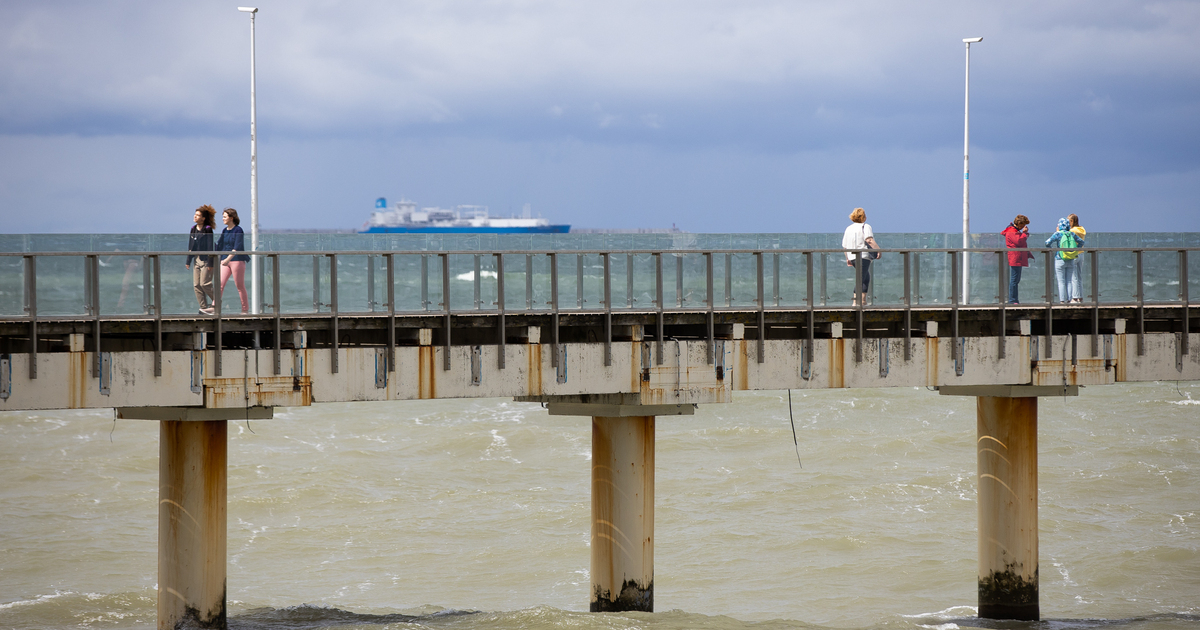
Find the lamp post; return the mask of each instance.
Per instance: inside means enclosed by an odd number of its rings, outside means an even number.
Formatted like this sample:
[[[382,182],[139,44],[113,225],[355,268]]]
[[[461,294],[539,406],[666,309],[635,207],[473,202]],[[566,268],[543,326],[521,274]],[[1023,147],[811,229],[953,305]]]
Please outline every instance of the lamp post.
[[[259,232],[257,182],[257,145],[256,122],[255,73],[255,19],[258,7],[238,7],[238,11],[250,14],[250,40],[251,70],[250,78],[251,88],[250,92],[251,112],[250,122],[251,150],[251,251],[257,251],[259,244]],[[251,256],[251,313],[260,313],[261,295],[261,289],[259,281],[260,259],[256,256]]]
[[[964,156],[963,221],[963,263],[962,288],[963,304],[970,304],[969,281],[970,270],[968,249],[970,244],[969,227],[969,79],[970,57],[970,44],[982,42],[983,37],[963,38],[966,49],[965,111],[964,116]]]

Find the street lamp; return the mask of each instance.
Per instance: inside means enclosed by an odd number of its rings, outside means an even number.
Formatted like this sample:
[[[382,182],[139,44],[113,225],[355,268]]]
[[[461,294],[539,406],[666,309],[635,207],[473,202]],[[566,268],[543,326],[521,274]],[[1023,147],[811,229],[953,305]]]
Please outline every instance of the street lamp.
[[[966,49],[966,73],[964,127],[964,162],[963,215],[963,260],[962,293],[964,305],[970,303],[969,282],[969,255],[966,251],[970,245],[969,228],[969,79],[970,57],[970,44],[982,42],[983,37],[963,38]]]
[[[258,7],[238,7],[238,11],[250,14],[250,19],[251,88],[250,92],[251,112],[250,122],[251,150],[251,251],[257,251],[259,244],[259,231],[257,185],[257,154],[255,76],[255,18]],[[251,313],[260,313],[261,295],[261,289],[259,281],[260,259],[256,256],[251,256]]]

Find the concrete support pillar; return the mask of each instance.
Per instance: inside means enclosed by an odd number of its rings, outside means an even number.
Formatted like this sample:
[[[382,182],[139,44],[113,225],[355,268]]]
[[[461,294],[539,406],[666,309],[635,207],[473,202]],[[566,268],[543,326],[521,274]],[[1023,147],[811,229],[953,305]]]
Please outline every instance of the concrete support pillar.
[[[654,452],[655,416],[593,416],[592,459],[591,612],[653,611]]]
[[[158,584],[158,630],[172,630],[181,626],[224,630],[227,626],[226,613],[227,479],[227,421],[160,421],[160,446],[159,551]]]
[[[1039,620],[1037,437],[1038,398],[1034,397],[1009,397],[977,396],[977,442],[979,534],[978,613],[980,618],[1026,620]]]

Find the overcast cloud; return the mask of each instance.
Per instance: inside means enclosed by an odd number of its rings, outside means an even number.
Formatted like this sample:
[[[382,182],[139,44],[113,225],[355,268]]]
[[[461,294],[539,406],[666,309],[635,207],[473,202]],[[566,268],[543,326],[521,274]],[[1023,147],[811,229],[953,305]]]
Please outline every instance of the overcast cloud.
[[[851,208],[866,206],[877,231],[955,231],[961,229],[964,37],[985,36],[972,50],[972,226],[977,231],[998,231],[1019,211],[1044,230],[1066,212],[1079,212],[1089,229],[1105,231],[1200,231],[1200,2],[1069,1],[1055,2],[543,2],[313,2],[272,0],[258,4],[257,47],[261,224],[266,228],[352,228],[362,224],[376,196],[409,197],[423,205],[485,204],[501,215],[530,202],[537,213],[581,227],[678,227],[690,231],[840,231]],[[7,2],[0,3],[0,226],[3,232],[161,232],[183,230],[197,204],[249,208],[249,18],[231,3]]]

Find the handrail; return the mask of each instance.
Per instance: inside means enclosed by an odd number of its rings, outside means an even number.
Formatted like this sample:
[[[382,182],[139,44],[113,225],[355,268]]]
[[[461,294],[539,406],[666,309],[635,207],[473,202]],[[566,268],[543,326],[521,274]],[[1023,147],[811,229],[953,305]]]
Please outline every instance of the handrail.
[[[1053,255],[1060,247],[998,248],[885,248],[870,250],[819,249],[757,249],[517,250],[391,251],[369,250],[323,251],[272,251],[244,252],[249,256],[265,257],[272,262],[273,309],[265,315],[277,319],[284,313],[278,297],[280,258],[314,257],[313,313],[325,313],[330,317],[336,346],[338,317],[350,314],[374,312],[379,301],[369,297],[368,310],[344,310],[338,306],[339,257],[367,256],[368,295],[374,296],[374,256],[387,260],[387,312],[392,314],[437,313],[448,319],[450,315],[476,312],[537,313],[549,311],[557,317],[560,312],[590,313],[635,312],[703,312],[758,311],[761,324],[764,311],[793,311],[798,307],[781,304],[780,285],[780,258],[784,255],[802,255],[806,296],[800,301],[806,311],[815,307],[816,258],[820,256],[821,305],[826,306],[827,256],[852,256],[857,260],[869,252],[899,255],[903,263],[903,296],[896,304],[875,304],[872,294],[860,294],[861,273],[856,266],[854,291],[861,329],[861,310],[868,306],[880,310],[908,310],[922,305],[920,254],[947,255],[949,273],[956,276],[961,253],[996,255],[999,285],[995,305],[1006,303],[1007,292],[1004,254],[1012,252],[1042,253],[1046,266],[1044,299],[1028,303],[1054,308],[1051,262]],[[0,321],[49,321],[80,318],[72,315],[58,316],[38,312],[39,272],[37,258],[84,257],[84,318],[98,326],[101,320],[138,319],[138,314],[101,313],[100,259],[111,256],[139,257],[150,264],[142,278],[154,284],[142,287],[144,293],[153,297],[143,303],[144,314],[157,320],[180,318],[164,311],[160,258],[186,256],[188,252],[173,251],[108,253],[88,251],[84,252],[0,252],[0,259],[23,258],[25,315],[0,314]],[[1129,300],[1110,300],[1102,304],[1137,306],[1137,330],[1144,330],[1144,310],[1147,304],[1191,304],[1191,292],[1187,290],[1189,252],[1200,251],[1199,247],[1172,247],[1094,248],[1082,247],[1075,250],[1088,255],[1091,291],[1086,306],[1100,307],[1101,254],[1132,253],[1134,282]],[[525,308],[504,305],[502,295],[493,308],[485,306],[480,296],[481,273],[480,258],[495,259],[497,270],[507,275],[525,273]],[[1146,297],[1144,257],[1155,252],[1177,254],[1180,266],[1178,276],[1164,279],[1181,284],[1176,300]],[[398,306],[393,292],[396,286],[396,257],[421,256],[421,303],[415,310]],[[449,296],[451,289],[450,259],[461,256],[473,257],[474,308],[456,308]],[[652,256],[654,268],[653,306],[634,304],[634,256]],[[584,256],[599,256],[605,272],[597,280],[604,289],[597,306],[584,306]],[[704,257],[704,299],[689,298],[684,291],[683,258],[690,256]],[[565,306],[560,300],[558,257],[576,255],[577,259],[575,306]],[[549,308],[535,308],[533,277],[538,274],[531,263],[536,256],[549,258],[550,294]],[[619,253],[626,260],[626,298],[623,304],[613,304],[612,261]],[[439,308],[430,309],[428,257],[435,257],[441,274]],[[663,256],[675,256],[675,299],[668,301],[664,289]],[[723,304],[718,305],[715,287],[714,255],[726,255]],[[733,305],[731,285],[734,280],[754,287],[754,297],[749,304]],[[732,272],[732,256],[752,256],[757,272],[750,277]],[[945,305],[955,311],[969,307],[953,279]],[[525,270],[504,271],[504,256],[526,256]],[[221,319],[248,317],[221,313],[219,305],[212,315],[219,336]],[[768,298],[765,256],[771,255],[772,291]],[[328,275],[330,301],[322,301],[321,281]],[[328,260],[327,272],[315,265],[317,260]],[[975,288],[986,285],[982,275]],[[503,279],[497,278],[500,290],[504,290]],[[553,334],[557,343],[557,325]]]
[[[384,256],[389,254],[402,255],[470,255],[491,256],[498,255],[547,255],[551,253],[564,255],[643,254],[742,254],[768,253],[777,254],[892,253],[949,253],[990,254],[1013,252],[1037,253],[1063,251],[1092,252],[1165,252],[1200,251],[1200,247],[1088,247],[1068,248],[1046,247],[1017,248],[997,247],[957,248],[881,248],[877,249],[763,248],[627,249],[586,249],[574,250],[552,249],[482,250],[275,250],[237,251],[238,255],[266,257],[273,256]],[[221,251],[205,252],[190,252],[185,250],[133,251],[103,251],[89,250],[68,252],[0,252],[0,257],[83,257],[87,256],[116,257],[222,255]]]

